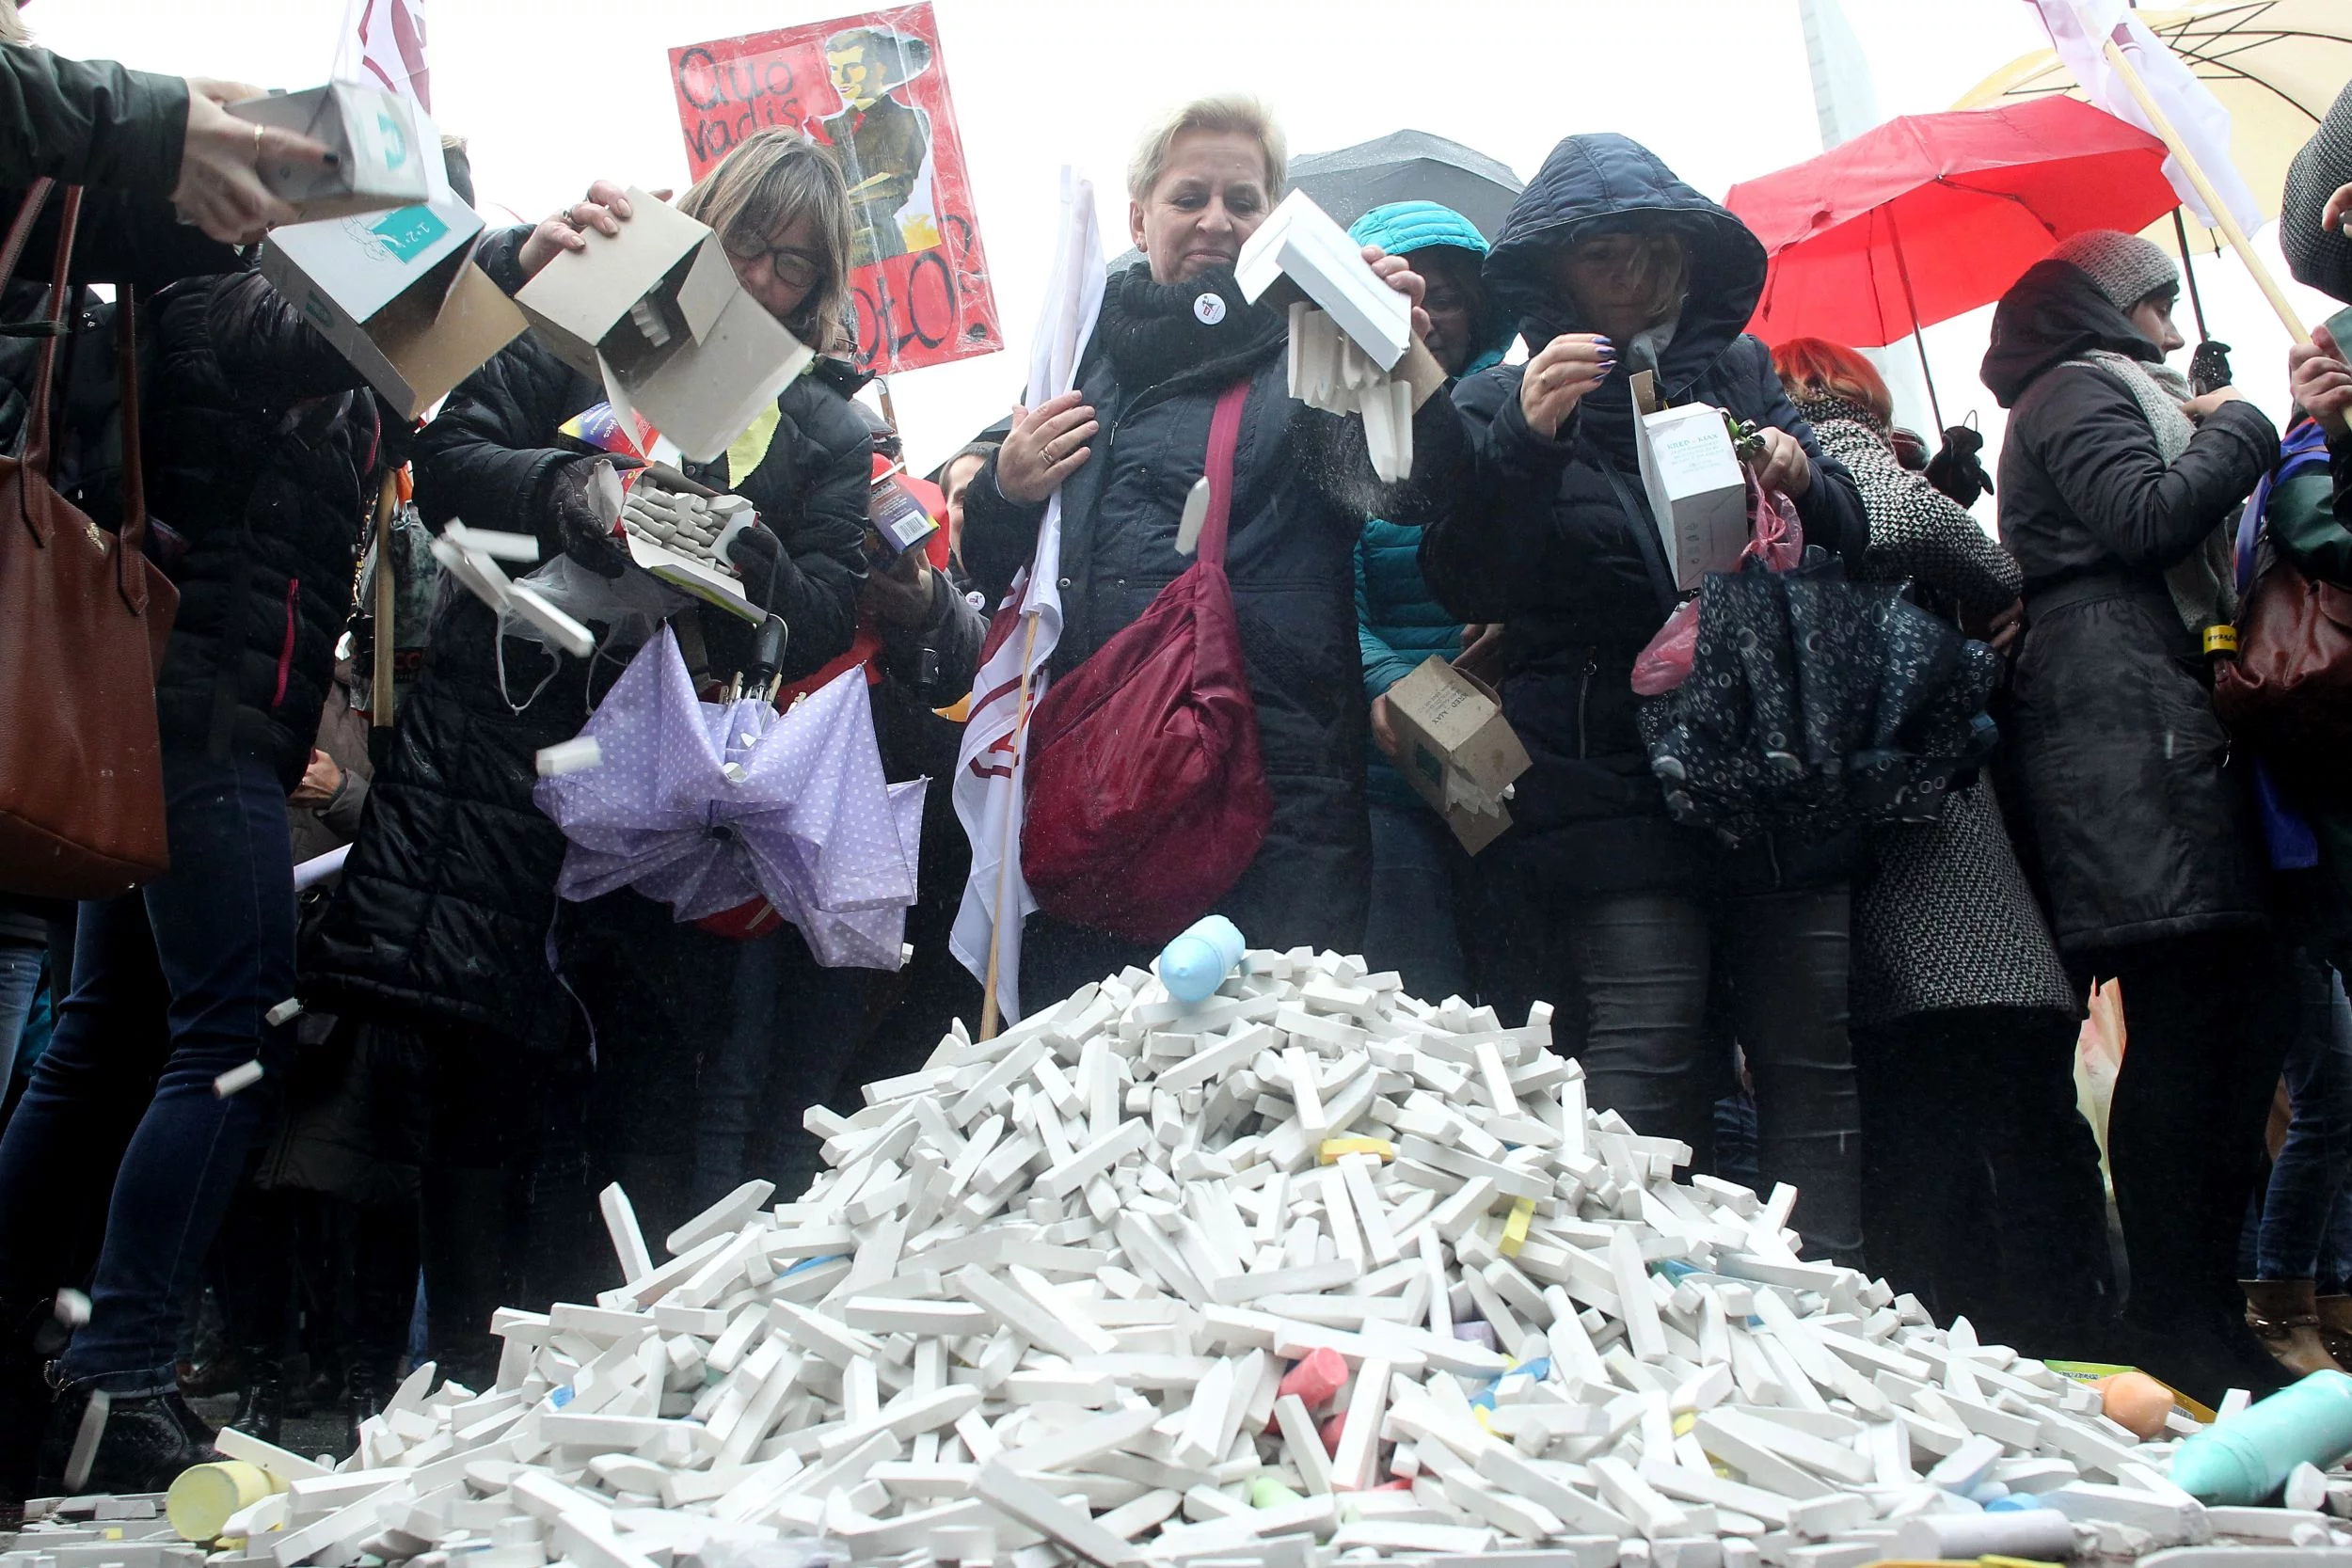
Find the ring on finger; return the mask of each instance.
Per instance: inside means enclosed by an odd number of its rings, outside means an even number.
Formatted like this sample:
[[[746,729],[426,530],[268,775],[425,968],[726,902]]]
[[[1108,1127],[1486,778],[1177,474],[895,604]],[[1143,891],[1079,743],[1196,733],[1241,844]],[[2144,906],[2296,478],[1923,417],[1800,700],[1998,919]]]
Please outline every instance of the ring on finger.
[[[1041,451],[1046,466],[1050,467],[1058,460],[1055,455],[1052,444],[1049,440],[1042,448]]]

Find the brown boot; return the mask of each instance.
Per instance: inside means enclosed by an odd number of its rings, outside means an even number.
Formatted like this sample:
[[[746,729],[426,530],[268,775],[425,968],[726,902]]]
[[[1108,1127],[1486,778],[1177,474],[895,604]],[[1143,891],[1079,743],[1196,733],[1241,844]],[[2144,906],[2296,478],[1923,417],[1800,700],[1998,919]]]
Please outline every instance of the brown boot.
[[[2352,1295],[2316,1295],[2314,1303],[2321,1338],[2339,1364],[2352,1370]]]
[[[2321,1370],[2343,1370],[2321,1336],[2313,1283],[2308,1280],[2241,1281],[2248,1302],[2246,1321],[2281,1367],[2298,1377]]]

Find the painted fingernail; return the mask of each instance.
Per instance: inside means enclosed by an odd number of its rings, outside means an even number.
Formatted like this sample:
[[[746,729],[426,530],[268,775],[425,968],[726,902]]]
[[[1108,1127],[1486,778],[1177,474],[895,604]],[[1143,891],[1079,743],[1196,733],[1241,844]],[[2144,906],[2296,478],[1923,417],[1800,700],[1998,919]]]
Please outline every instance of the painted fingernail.
[[[1597,335],[1595,337],[1595,341],[1604,344],[1612,344],[1613,341],[1606,335]]]

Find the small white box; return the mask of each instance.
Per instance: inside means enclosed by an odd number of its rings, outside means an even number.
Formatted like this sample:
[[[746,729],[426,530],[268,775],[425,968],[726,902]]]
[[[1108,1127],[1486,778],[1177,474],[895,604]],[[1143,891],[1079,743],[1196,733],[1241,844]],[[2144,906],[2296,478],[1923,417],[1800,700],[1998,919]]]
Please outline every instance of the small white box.
[[[1343,330],[1384,372],[1393,370],[1411,344],[1410,303],[1405,295],[1389,287],[1362,258],[1361,247],[1302,190],[1293,190],[1245,245],[1235,263],[1236,280],[1246,297],[1254,303],[1282,277],[1333,318]]]
[[[1734,571],[1748,541],[1747,483],[1722,411],[1708,404],[1692,404],[1635,416],[1640,471],[1676,586],[1685,592],[1698,588],[1708,573]]]
[[[419,106],[382,89],[350,82],[333,82],[320,87],[242,100],[227,105],[229,114],[254,123],[287,130],[323,143],[337,155],[337,164],[327,168],[264,161],[257,170],[266,189],[294,206],[305,222],[411,206],[426,200],[442,161],[438,133]]]

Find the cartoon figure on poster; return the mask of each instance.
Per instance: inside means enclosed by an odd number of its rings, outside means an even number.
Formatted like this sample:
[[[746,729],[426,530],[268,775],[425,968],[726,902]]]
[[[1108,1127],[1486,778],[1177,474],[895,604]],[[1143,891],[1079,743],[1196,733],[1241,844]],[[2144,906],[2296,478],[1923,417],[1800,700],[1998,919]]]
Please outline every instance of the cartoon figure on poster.
[[[853,266],[938,245],[939,230],[930,202],[931,122],[928,114],[893,92],[930,68],[933,52],[926,41],[881,27],[860,26],[834,34],[824,41],[831,82],[845,107],[818,123],[820,136],[836,150],[853,204]]]
[[[834,149],[849,188],[852,227],[850,291],[860,367],[885,375],[1003,349],[948,80],[950,71],[930,5],[910,4],[673,48],[670,65],[691,175],[698,178],[750,135],[768,126],[789,127]]]

